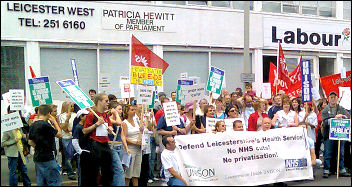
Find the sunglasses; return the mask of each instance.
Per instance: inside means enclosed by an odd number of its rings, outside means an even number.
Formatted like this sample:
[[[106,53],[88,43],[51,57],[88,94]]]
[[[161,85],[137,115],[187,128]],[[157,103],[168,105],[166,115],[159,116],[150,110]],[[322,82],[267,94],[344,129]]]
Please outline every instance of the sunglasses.
[[[235,109],[233,110],[228,111],[230,112],[237,112]]]

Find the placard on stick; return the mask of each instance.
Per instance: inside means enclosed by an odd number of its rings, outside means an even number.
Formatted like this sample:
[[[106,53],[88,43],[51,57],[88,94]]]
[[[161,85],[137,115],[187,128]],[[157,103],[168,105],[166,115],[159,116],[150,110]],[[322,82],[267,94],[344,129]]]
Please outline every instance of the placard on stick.
[[[2,115],[1,118],[1,133],[8,131],[9,131],[23,127],[23,124],[20,116],[18,112],[14,112],[14,113]]]
[[[28,79],[31,97],[32,102],[32,106],[35,107],[44,104],[52,104],[52,99],[50,86],[48,77],[38,77],[40,78],[36,78]]]
[[[175,101],[173,102],[163,103],[163,105],[165,116],[166,122],[168,127],[169,126],[180,125],[180,114],[179,116],[177,105]]]
[[[330,128],[329,139],[334,140],[344,140],[351,141],[351,135],[350,137],[351,131],[351,120],[349,119],[339,119],[333,118],[329,120],[330,126]]]
[[[13,110],[20,110],[24,108],[24,90],[22,89],[11,89],[10,91],[9,89],[10,97],[10,109]]]
[[[215,67],[211,67],[211,69],[208,80],[207,87],[207,91],[210,91],[214,93],[220,94],[222,87],[224,77],[225,73],[226,72],[222,70]]]

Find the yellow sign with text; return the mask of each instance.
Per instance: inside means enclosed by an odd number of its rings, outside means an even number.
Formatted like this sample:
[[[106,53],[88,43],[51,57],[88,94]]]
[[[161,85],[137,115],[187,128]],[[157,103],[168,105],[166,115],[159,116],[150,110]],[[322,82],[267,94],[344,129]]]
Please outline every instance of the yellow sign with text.
[[[162,86],[163,82],[162,81],[162,69],[157,68],[153,68],[140,66],[135,66],[131,65],[131,84],[147,85],[152,86]]]

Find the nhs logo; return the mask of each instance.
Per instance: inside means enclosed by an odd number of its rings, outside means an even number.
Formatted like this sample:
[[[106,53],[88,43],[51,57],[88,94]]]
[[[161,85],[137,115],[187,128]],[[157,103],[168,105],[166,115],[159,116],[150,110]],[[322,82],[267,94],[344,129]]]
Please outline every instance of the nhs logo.
[[[303,159],[286,159],[285,162],[285,168],[287,169],[292,168],[296,168],[307,167],[308,163],[307,165],[307,159],[305,158],[301,158]]]

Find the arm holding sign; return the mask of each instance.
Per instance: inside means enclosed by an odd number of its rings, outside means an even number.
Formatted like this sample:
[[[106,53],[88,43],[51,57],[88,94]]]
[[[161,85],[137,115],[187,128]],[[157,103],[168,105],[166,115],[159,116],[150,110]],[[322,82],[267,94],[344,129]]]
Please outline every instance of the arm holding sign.
[[[18,140],[11,132],[12,131],[6,131],[8,132],[3,132],[3,136],[1,142],[1,147],[6,147],[14,145],[17,145],[15,144],[19,141]]]

